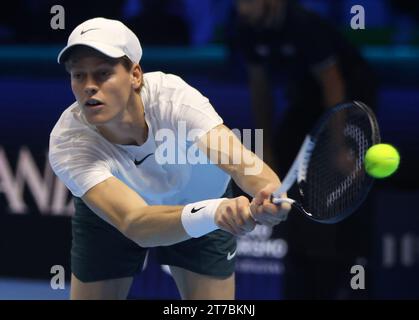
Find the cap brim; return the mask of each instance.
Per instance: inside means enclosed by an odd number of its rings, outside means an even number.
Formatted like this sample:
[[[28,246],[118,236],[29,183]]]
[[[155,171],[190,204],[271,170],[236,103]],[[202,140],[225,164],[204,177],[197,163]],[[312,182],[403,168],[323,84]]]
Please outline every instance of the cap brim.
[[[62,49],[58,55],[57,60],[57,61],[60,65],[65,59],[70,51],[70,49],[76,46],[83,45],[81,46],[86,46],[96,50],[103,54],[112,58],[118,58],[122,57],[126,54],[121,50],[112,46],[107,45],[102,43],[98,43],[93,41],[79,41],[79,42],[69,45]]]

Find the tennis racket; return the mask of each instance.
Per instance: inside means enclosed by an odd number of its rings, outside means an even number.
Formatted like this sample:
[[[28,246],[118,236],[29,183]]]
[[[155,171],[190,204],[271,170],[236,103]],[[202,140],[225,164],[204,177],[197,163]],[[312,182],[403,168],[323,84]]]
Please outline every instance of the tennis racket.
[[[364,165],[364,157],[366,152],[371,146],[380,142],[379,128],[375,116],[371,109],[362,102],[355,101],[338,105],[325,113],[306,137],[290,169],[284,179],[281,186],[272,194],[271,201],[276,204],[283,202],[288,202],[308,217],[320,223],[336,223],[346,218],[356,210],[365,199],[373,183],[373,179],[366,173]],[[296,183],[298,187],[300,197],[300,201],[288,198],[281,198],[281,194],[285,193]]]

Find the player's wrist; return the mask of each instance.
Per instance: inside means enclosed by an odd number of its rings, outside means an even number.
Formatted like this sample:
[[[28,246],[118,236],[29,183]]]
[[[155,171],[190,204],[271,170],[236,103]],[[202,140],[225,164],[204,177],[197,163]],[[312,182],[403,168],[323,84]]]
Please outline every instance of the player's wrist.
[[[181,218],[182,224],[187,234],[193,238],[197,238],[202,236],[219,228],[215,221],[215,216],[218,206],[227,198],[221,198],[215,199],[205,200],[185,205],[182,211]]]

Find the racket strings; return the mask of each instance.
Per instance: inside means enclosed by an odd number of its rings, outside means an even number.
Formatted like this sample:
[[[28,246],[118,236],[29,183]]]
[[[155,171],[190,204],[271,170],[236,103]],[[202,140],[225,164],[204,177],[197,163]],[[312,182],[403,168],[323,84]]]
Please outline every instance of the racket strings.
[[[326,125],[320,129],[316,138],[316,144],[310,158],[305,181],[299,183],[300,191],[303,195],[303,204],[307,211],[313,213],[313,218],[333,222],[344,218],[346,213],[356,205],[362,202],[365,190],[372,183],[372,179],[365,173],[364,164],[364,156],[368,148],[375,143],[373,128],[368,114],[357,108],[349,108],[340,110],[331,116]]]

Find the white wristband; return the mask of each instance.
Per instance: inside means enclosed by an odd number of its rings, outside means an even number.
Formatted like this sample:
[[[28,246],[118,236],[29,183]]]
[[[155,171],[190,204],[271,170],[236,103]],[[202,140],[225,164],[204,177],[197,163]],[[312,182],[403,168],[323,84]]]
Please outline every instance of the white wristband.
[[[184,207],[181,216],[181,220],[184,228],[187,234],[193,238],[197,238],[202,236],[219,228],[215,222],[215,214],[218,207],[221,202],[227,198],[220,198],[218,199],[214,199],[206,200],[188,204]]]

